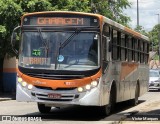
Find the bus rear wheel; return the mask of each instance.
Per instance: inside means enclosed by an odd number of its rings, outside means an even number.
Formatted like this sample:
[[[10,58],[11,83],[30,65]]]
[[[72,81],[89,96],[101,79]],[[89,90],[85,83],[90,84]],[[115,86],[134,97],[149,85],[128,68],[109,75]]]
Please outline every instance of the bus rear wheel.
[[[130,105],[132,106],[136,106],[138,103],[139,91],[139,85],[137,83],[135,91],[135,98],[130,100]]]
[[[44,104],[37,103],[37,104],[39,111],[39,112],[44,113],[49,113],[51,111],[51,107],[44,106],[46,105]]]

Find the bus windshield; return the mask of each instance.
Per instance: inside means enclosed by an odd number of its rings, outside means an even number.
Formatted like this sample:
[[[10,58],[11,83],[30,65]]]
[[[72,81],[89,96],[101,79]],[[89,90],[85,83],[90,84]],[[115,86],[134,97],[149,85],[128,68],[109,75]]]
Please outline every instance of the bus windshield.
[[[20,50],[19,62],[19,66],[26,68],[40,69],[61,70],[79,70],[81,71],[86,70],[90,70],[95,69],[99,67],[99,44],[99,34],[96,32],[79,32],[75,34],[74,32],[57,32],[37,31],[29,32],[25,31],[27,32],[23,32]]]

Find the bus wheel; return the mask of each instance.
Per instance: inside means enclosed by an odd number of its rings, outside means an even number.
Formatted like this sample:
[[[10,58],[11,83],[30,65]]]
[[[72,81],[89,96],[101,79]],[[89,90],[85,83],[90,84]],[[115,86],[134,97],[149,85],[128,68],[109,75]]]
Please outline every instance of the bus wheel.
[[[109,115],[114,111],[115,107],[116,99],[115,88],[112,88],[111,93],[110,91],[110,96],[108,105],[102,106],[102,111],[103,115],[109,116],[107,115]]]
[[[135,91],[135,98],[130,100],[130,105],[132,106],[136,106],[138,103],[139,91],[139,85],[137,83]]]
[[[39,112],[44,113],[49,113],[51,109],[51,107],[46,107],[45,104],[43,104],[37,103],[37,104],[39,111]]]

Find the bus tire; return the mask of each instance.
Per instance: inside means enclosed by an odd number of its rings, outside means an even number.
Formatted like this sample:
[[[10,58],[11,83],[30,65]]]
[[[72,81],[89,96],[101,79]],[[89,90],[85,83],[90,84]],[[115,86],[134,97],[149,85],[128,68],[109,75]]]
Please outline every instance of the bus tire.
[[[46,107],[45,104],[43,104],[37,103],[38,108],[40,113],[49,113],[51,109],[51,107]]]
[[[109,103],[106,105],[101,107],[102,111],[102,114],[106,116],[107,116],[114,112],[116,101],[116,89],[115,85],[113,86],[112,86],[109,99]]]
[[[130,105],[132,106],[136,106],[138,103],[139,91],[139,86],[137,82],[135,92],[135,98],[130,100]]]

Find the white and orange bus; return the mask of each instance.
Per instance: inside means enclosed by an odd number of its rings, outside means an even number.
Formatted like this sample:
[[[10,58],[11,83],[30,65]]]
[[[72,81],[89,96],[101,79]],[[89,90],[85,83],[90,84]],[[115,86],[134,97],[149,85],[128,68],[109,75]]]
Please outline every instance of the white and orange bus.
[[[98,106],[99,106],[106,115],[110,114],[113,110],[116,103],[128,100],[135,106],[138,102],[138,97],[144,94],[148,89],[149,68],[148,64],[149,50],[149,42],[147,37],[140,34],[99,14],[95,14],[79,12],[53,11],[48,12],[38,12],[25,14],[21,19],[21,26],[17,27],[13,32],[12,39],[12,44],[14,44],[17,30],[20,28],[21,32],[20,39],[19,59],[18,66],[17,89],[16,97],[17,101],[36,102],[41,113],[50,112],[51,107],[60,107],[66,105]]]

